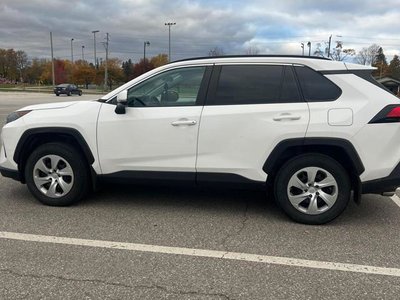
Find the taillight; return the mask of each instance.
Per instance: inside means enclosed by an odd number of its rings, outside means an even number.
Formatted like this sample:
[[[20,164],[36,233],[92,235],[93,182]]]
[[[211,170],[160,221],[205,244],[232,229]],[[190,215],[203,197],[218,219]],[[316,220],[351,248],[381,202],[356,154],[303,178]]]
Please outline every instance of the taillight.
[[[388,105],[381,110],[369,123],[385,123],[400,122],[400,105],[396,104],[392,104],[394,105]]]

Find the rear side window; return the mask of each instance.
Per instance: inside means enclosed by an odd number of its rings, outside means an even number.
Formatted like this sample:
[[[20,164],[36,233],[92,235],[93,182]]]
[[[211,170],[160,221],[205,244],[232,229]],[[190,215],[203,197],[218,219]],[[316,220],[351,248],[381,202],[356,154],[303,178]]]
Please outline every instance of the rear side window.
[[[210,98],[209,104],[221,105],[256,104],[262,104],[288,102],[296,102],[301,101],[293,72],[290,67],[279,66],[275,65],[233,65],[231,66],[221,66],[218,81]]]
[[[295,68],[300,84],[305,100],[310,102],[329,101],[333,101],[339,98],[342,92],[341,89],[323,75],[307,67],[295,67]]]

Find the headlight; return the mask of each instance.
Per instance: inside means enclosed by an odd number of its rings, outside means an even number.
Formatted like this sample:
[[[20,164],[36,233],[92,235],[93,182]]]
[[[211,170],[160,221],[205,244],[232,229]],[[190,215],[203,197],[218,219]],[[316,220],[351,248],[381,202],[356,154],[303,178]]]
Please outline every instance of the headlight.
[[[16,120],[30,112],[32,111],[30,110],[25,110],[21,111],[17,111],[12,113],[7,116],[6,123],[9,123]]]

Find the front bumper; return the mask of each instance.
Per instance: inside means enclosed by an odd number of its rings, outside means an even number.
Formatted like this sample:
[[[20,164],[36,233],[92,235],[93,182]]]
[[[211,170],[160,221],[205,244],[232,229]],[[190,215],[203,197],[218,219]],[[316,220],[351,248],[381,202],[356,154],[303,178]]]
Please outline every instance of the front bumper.
[[[14,170],[2,167],[0,167],[0,172],[2,176],[6,177],[22,182],[22,178],[19,171],[18,170]]]

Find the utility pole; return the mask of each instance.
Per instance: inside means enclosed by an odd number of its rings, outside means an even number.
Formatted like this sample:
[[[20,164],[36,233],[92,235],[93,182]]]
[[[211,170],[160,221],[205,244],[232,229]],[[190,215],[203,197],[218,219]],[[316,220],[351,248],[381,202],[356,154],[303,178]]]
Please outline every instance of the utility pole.
[[[328,47],[328,59],[330,56],[331,44],[332,34],[331,34],[329,38]]]
[[[94,65],[97,69],[98,65],[98,64],[96,56],[96,33],[100,31],[99,30],[96,30],[92,31],[92,32],[94,36]]]
[[[83,44],[82,46],[82,61],[84,61],[84,50],[85,46]]]
[[[109,40],[109,33],[106,33],[106,42],[103,42],[104,47],[105,47],[106,52],[105,65],[105,69],[104,86],[104,90],[107,90],[108,76],[108,58]]]
[[[304,56],[304,43],[301,43],[302,52],[302,56]]]
[[[164,24],[169,27],[169,51],[168,60],[170,63],[171,59],[171,26],[176,25],[176,23],[174,22],[169,22]]]
[[[51,50],[51,54],[52,70],[52,83],[54,89],[55,86],[55,75],[54,62],[53,47],[52,32],[50,32],[50,38]]]
[[[73,54],[73,44],[74,38],[71,38],[71,59],[72,65],[74,63]]]
[[[309,49],[309,56],[311,56],[311,43],[310,40],[307,44],[307,45]]]

